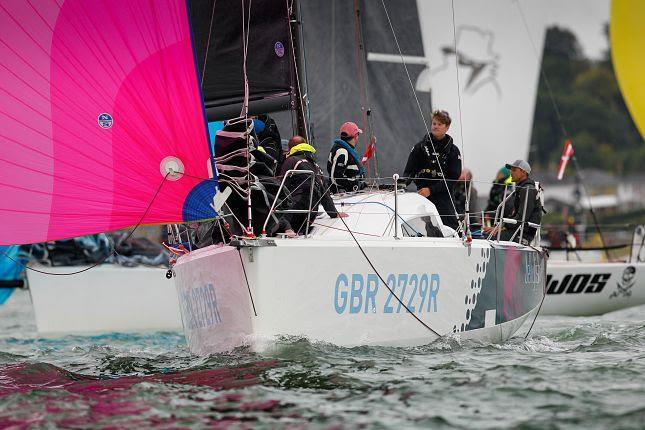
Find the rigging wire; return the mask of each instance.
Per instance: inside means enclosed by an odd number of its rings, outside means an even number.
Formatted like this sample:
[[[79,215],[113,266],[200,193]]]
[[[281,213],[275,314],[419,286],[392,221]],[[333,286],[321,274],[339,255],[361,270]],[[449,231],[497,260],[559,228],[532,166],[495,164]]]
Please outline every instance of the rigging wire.
[[[543,292],[541,301],[534,318],[524,338],[526,340],[528,337],[536,321],[537,317],[538,317],[546,296],[546,283],[545,283],[543,288]]]
[[[204,64],[202,69],[201,82],[201,86],[203,90],[204,85],[205,75],[208,58],[208,53],[209,51],[212,32],[212,27],[214,19],[214,15],[216,0],[213,0],[213,4],[210,21],[206,49],[204,59]]]
[[[462,171],[465,164],[464,137],[463,130],[462,109],[459,72],[459,62],[456,57],[455,65],[457,88],[459,124],[460,128],[461,145]],[[457,44],[456,33],[454,0],[451,0],[452,21],[453,37],[455,56],[457,57]],[[466,199],[465,204],[465,211],[468,215],[470,206],[470,187],[467,187],[468,181],[464,181]],[[468,217],[465,217],[466,226],[468,226]]]
[[[248,23],[245,17],[245,0],[241,0],[242,6],[242,29],[243,51],[243,65],[244,87],[244,98],[241,115],[239,116],[244,117],[244,123],[247,128],[246,132],[247,156],[247,166],[251,166],[251,160],[250,147],[251,141],[248,120],[249,88],[247,69],[248,44],[250,33],[250,19],[252,0],[249,0],[248,13]],[[246,229],[246,234],[253,235],[252,212],[252,200],[251,177],[250,167],[247,173],[247,209],[248,225]]]
[[[565,139],[571,140],[570,136],[565,126],[564,120],[557,103],[549,80],[544,67],[540,67],[541,75],[543,79],[558,122],[561,128],[562,133]],[[601,229],[591,202],[590,196],[586,189],[579,166],[575,154],[570,158],[573,162],[576,174],[577,181],[581,186],[585,195],[587,198],[590,212],[603,247],[607,246],[606,245]],[[532,47],[536,59],[539,59],[540,57],[521,6],[519,0],[516,3],[524,27]],[[608,259],[610,259],[609,251],[605,250],[605,253]]]
[[[427,121],[425,117],[417,94],[406,63],[391,20],[387,8],[385,4],[385,0],[381,0],[382,5],[390,28],[402,63],[405,71],[413,94],[417,105],[418,110],[424,125],[425,129],[439,168],[444,183],[447,189],[449,189],[435,146],[432,137],[432,135],[429,129]],[[452,207],[454,212],[454,216],[458,217],[456,206],[453,198],[452,193],[448,193]]]
[[[238,252],[240,259],[240,263],[242,267],[246,283],[250,298],[254,314],[257,318],[257,314],[255,306],[254,301],[250,287],[250,286],[245,268],[242,257],[241,252],[241,248],[237,247]]]

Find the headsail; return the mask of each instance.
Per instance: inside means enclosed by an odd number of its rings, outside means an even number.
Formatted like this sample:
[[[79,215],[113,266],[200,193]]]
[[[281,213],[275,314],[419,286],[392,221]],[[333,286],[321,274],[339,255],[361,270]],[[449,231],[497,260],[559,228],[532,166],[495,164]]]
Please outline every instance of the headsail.
[[[89,2],[82,0],[37,3],[7,0],[0,0],[0,147],[0,213],[2,221],[0,244],[30,243],[113,230],[142,223],[178,222],[214,216],[208,205],[215,189],[215,181],[209,181],[209,155],[206,129],[186,3],[168,0],[118,0]],[[180,176],[167,174],[169,167],[186,173]]]
[[[464,164],[473,171],[475,179],[481,181],[491,181],[506,159],[528,159],[548,10],[539,2],[505,0],[453,2],[436,1],[417,1],[429,67],[419,77],[416,84],[418,91],[431,91],[433,107],[450,110],[453,118],[450,133],[457,145],[464,147]],[[477,184],[481,191],[485,184]],[[454,28],[452,20],[454,2]]]
[[[645,45],[645,31],[644,27],[645,15],[645,2],[638,0],[613,0],[611,10],[610,29],[611,49],[612,59],[619,85],[627,106],[635,123],[641,134],[645,139],[645,85],[643,85],[643,75],[645,71],[645,57],[642,50]]]

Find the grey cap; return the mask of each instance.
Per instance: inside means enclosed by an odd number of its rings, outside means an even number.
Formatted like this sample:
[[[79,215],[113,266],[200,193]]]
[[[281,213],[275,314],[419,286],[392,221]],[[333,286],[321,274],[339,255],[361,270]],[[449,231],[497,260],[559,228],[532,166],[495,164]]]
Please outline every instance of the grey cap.
[[[519,159],[515,161],[516,162],[506,164],[505,167],[509,169],[511,169],[511,167],[515,167],[519,168],[523,170],[528,174],[530,174],[531,170],[531,168],[528,162],[527,162],[523,160]]]

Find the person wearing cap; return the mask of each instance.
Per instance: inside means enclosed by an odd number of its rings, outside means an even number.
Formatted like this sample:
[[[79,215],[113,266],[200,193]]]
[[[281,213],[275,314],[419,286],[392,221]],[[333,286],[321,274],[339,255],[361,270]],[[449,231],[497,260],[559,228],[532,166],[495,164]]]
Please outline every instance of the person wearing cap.
[[[449,114],[443,110],[433,111],[431,133],[425,135],[423,139],[414,146],[409,155],[404,171],[404,176],[407,184],[414,182],[417,187],[417,192],[431,201],[436,207],[441,217],[443,224],[457,230],[458,223],[455,213],[455,208],[452,197],[456,181],[460,176],[462,169],[461,155],[451,136],[447,134],[451,121]]]
[[[505,210],[505,218],[510,218],[516,220],[515,224],[503,223],[500,240],[509,240],[520,241],[520,231],[523,221],[538,224],[541,222],[543,210],[542,204],[538,194],[538,190],[534,181],[529,177],[531,170],[529,163],[519,159],[514,162],[506,164],[505,167],[510,170],[511,176],[516,185],[515,192],[511,198],[507,203]],[[536,232],[535,228],[525,225],[523,232],[522,242],[526,244],[530,243],[535,236]],[[492,230],[494,234],[497,233],[496,228]],[[526,203],[526,210],[524,210]]]
[[[302,213],[286,213],[279,219],[278,231],[284,231],[289,238],[305,231],[307,220],[312,223],[318,215],[317,208],[320,203],[331,218],[346,217],[345,213],[337,211],[329,192],[329,187],[322,170],[314,160],[315,148],[307,143],[301,136],[295,136],[289,140],[289,152],[281,168],[280,177],[284,177],[289,170],[308,170],[314,172],[315,176],[312,202],[313,208],[309,208],[312,181],[309,175],[290,175],[285,181],[285,186],[289,193],[291,201],[289,209],[296,210],[310,210],[310,214]]]
[[[488,219],[494,218],[494,213],[505,197],[510,191],[510,187],[513,183],[510,170],[504,166],[497,172],[497,173],[490,191],[487,205],[485,209],[486,217]]]
[[[364,132],[353,122],[344,122],[340,128],[340,137],[334,140],[328,159],[327,166],[327,170],[331,179],[333,193],[356,191],[364,187],[363,178],[364,180],[365,170],[361,162],[361,157],[355,149],[359,135]]]

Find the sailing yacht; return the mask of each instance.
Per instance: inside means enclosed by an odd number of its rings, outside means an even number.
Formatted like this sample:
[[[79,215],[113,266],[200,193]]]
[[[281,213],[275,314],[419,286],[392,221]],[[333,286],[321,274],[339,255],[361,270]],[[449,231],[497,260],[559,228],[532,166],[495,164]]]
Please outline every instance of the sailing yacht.
[[[563,258],[549,260],[547,280],[547,293],[541,313],[549,315],[585,316],[596,315],[645,304],[645,255],[643,251],[645,240],[645,227],[641,225],[634,229],[629,254],[620,259],[612,259],[605,249],[607,259],[601,255],[591,261],[584,259],[576,252],[566,252]],[[636,126],[643,136],[645,129],[645,110],[643,102],[643,86],[641,82],[645,64],[640,52],[645,37],[640,23],[645,15],[645,6],[641,3],[622,0],[614,0],[611,5],[610,34],[612,61],[621,92]],[[576,159],[572,158],[576,178],[584,187]],[[588,205],[601,238],[603,233],[593,214],[593,208],[589,199]]]
[[[270,221],[280,207],[270,203],[281,195],[258,172],[261,158],[248,119],[250,115],[287,109],[292,114],[295,131],[312,141],[308,104],[297,2],[264,1],[138,2],[114,1],[104,8],[88,8],[83,0],[49,3],[36,9],[25,3],[0,0],[0,55],[2,59],[0,112],[3,151],[0,155],[0,183],[4,228],[0,233],[0,244],[41,242],[147,224],[213,221],[221,227],[223,242],[191,251],[177,260],[174,271],[184,330],[191,350],[202,355],[248,344],[256,347],[285,334],[344,345],[422,345],[445,335],[499,342],[509,338],[538,308],[544,296],[545,254],[538,248],[516,243],[471,239],[466,230],[451,231],[443,225],[434,205],[415,193],[374,188],[364,192],[336,197],[335,205],[349,213],[349,218],[318,218],[307,235],[296,238],[262,237],[260,226]],[[213,148],[209,143],[207,121],[221,120],[238,116],[242,129],[219,131]],[[427,237],[428,223],[443,233],[443,237]],[[273,207],[261,218],[261,206]]]
[[[417,194],[395,189],[383,190],[370,187],[365,191],[335,196],[336,207],[350,215],[346,218],[319,217],[304,236],[296,238],[258,236],[266,229],[266,225],[233,237],[231,241],[199,249],[179,258],[174,268],[185,334],[192,351],[203,354],[226,350],[244,344],[260,347],[281,335],[300,336],[347,346],[364,345],[412,346],[427,343],[442,336],[456,334],[462,337],[490,341],[502,341],[510,337],[537,308],[542,301],[546,267],[544,254],[538,249],[509,242],[474,240],[443,225],[434,205]],[[306,82],[300,40],[307,39],[307,23],[300,20],[295,9],[283,8],[277,22],[303,24],[282,30],[294,41],[286,50],[294,53],[291,85],[295,90],[295,116],[305,119],[309,117],[298,82]],[[217,32],[227,33],[226,55],[231,51],[231,40],[248,40],[249,47],[258,42],[252,26],[249,33],[221,26],[209,35],[215,41],[204,60],[216,64],[206,78],[223,85],[221,78],[226,73],[217,71],[217,41],[225,37]],[[228,176],[231,171],[229,153],[216,154],[216,169],[220,174],[220,190],[233,189],[232,195],[241,198],[240,179]],[[254,63],[265,61],[269,64],[259,68],[272,71],[275,58],[253,51]],[[219,95],[214,91],[211,101],[205,93],[206,104],[216,120]],[[242,224],[243,210],[228,212],[232,224]],[[428,237],[428,223],[442,232],[444,237]],[[250,12],[250,21],[264,14],[256,4]],[[260,100],[247,97],[249,113]],[[220,142],[231,135],[218,135],[215,140],[216,152]],[[244,94],[238,89],[238,103],[244,106]],[[218,1],[210,15],[224,7]],[[305,125],[300,133],[307,137],[310,129]],[[238,136],[241,141],[250,141],[242,131]],[[210,16],[205,9],[199,16]],[[203,29],[211,29],[204,21]]]

